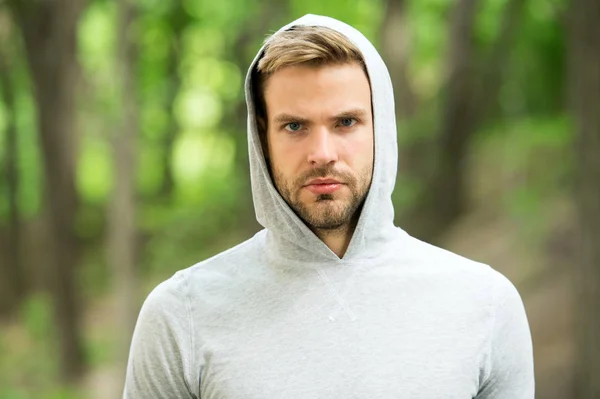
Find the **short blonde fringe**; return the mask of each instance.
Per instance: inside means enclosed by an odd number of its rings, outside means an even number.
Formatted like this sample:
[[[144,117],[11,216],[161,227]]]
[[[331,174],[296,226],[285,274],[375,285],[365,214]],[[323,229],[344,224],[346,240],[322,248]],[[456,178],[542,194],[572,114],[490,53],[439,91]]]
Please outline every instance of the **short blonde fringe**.
[[[286,31],[278,33],[267,39],[264,54],[257,66],[258,72],[264,76],[268,76],[285,67],[300,64],[317,66],[322,65],[357,62],[364,66],[363,57],[358,49],[350,40],[340,33],[329,28],[323,27],[298,26]]]

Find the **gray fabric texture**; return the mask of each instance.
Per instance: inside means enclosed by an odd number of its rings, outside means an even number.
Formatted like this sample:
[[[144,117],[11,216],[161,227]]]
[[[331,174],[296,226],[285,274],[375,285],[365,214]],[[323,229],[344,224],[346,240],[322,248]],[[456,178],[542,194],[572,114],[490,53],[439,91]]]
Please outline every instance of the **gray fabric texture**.
[[[154,289],[143,304],[133,336],[123,398],[284,399],[326,398],[331,399],[424,398],[534,399],[534,374],[531,336],[523,303],[512,282],[488,266],[425,243],[394,226],[391,196],[397,171],[397,147],[392,84],[386,66],[372,44],[357,30],[339,21],[323,16],[307,15],[280,29],[285,30],[295,25],[325,26],[340,32],[356,44],[364,56],[371,85],[374,116],[375,156],[372,184],[347,252],[341,260],[305,226],[277,192],[269,175],[259,139],[252,96],[251,72],[262,53],[262,48],[250,67],[245,86],[248,109],[248,138],[253,198],[257,217],[264,229],[247,241],[216,256],[180,271]]]

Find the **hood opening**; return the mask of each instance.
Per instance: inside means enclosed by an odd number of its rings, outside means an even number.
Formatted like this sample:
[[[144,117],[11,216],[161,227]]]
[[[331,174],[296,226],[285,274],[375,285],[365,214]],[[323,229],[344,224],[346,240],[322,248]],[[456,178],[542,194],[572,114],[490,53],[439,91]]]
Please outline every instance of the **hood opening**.
[[[265,132],[259,121],[259,114],[266,115],[265,105],[257,96],[257,65],[264,55],[265,44],[259,51],[248,71],[245,88],[248,113],[248,137],[252,190],[254,205],[258,222],[269,231],[270,249],[275,257],[289,261],[298,260],[328,262],[350,261],[374,257],[382,246],[392,239],[396,229],[393,225],[394,212],[391,197],[395,182],[397,166],[397,147],[393,89],[387,68],[375,48],[359,31],[348,25],[332,18],[308,14],[283,27],[266,41],[267,44],[273,37],[282,32],[293,31],[298,26],[316,26],[328,28],[343,35],[359,49],[364,61],[364,67],[371,91],[371,105],[373,120],[374,142],[374,155],[372,179],[368,193],[362,205],[359,218],[350,243],[343,258],[338,258],[305,224],[295,213],[285,201],[274,186],[268,164]]]

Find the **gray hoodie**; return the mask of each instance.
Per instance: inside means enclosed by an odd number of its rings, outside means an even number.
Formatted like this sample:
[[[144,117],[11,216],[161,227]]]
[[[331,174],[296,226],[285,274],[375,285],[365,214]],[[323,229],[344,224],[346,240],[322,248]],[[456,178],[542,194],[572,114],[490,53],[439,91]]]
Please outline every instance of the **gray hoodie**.
[[[362,51],[371,83],[375,139],[375,157],[372,184],[346,254],[340,259],[301,221],[277,192],[269,174],[258,135],[252,91],[251,72],[262,54],[262,48],[250,67],[245,86],[248,109],[248,137],[253,197],[257,219],[265,228],[246,242],[182,271],[156,287],[144,302],[133,337],[123,398],[282,399],[472,398],[533,399],[534,391],[532,344],[527,319],[520,296],[511,282],[492,268],[419,241],[393,225],[393,207],[391,199],[397,168],[397,147],[392,84],[386,66],[372,44],[357,30],[339,21],[321,16],[307,15],[280,29],[298,25],[325,26],[344,34]]]

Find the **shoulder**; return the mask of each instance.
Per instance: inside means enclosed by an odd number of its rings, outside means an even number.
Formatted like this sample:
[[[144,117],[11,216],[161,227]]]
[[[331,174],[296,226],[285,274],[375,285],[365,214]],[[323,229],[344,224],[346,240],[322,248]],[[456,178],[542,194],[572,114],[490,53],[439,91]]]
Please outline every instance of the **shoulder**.
[[[191,293],[198,287],[194,286],[201,280],[208,282],[222,279],[236,274],[239,269],[248,269],[247,265],[257,261],[261,251],[257,250],[257,242],[261,238],[259,233],[252,238],[198,263],[178,271],[171,277],[158,284],[147,296],[142,307],[142,312],[149,312],[153,314],[159,314],[163,312],[172,313],[173,309],[184,309]]]
[[[408,258],[416,273],[426,274],[428,283],[432,281],[438,295],[445,295],[445,299],[450,303],[461,303],[467,311],[479,320],[484,321],[485,335],[487,343],[485,377],[491,378],[492,369],[496,379],[501,378],[511,379],[509,370],[518,370],[522,375],[522,386],[530,386],[532,379],[532,342],[526,312],[522,298],[513,282],[503,274],[490,265],[470,259],[452,252],[410,237],[405,245],[408,249]],[[497,376],[503,372],[508,373],[503,377]]]
[[[189,316],[189,305],[187,301],[188,293],[187,281],[182,274],[178,272],[170,278],[157,285],[148,295],[144,301],[138,319],[136,333],[143,337],[146,332],[145,326],[153,331],[162,330],[175,330],[184,331],[188,330]]]
[[[511,298],[521,299],[515,286],[507,277],[490,265],[466,257],[450,251],[422,241],[407,235],[404,247],[407,248],[406,261],[414,266],[420,272],[443,279],[447,284],[463,290],[477,293],[479,298],[493,307],[496,302]]]
[[[154,313],[168,312],[173,313],[175,308],[181,317],[186,313],[194,318],[200,311],[203,319],[210,317],[212,313],[218,309],[218,305],[227,303],[244,292],[249,281],[259,279],[263,274],[264,262],[262,261],[263,253],[263,235],[260,231],[253,237],[229,249],[177,272],[173,276],[159,284],[148,296],[143,307]]]
[[[464,256],[443,248],[436,246],[407,235],[405,239],[405,245],[412,260],[425,264],[432,268],[439,269],[438,271],[448,271],[458,273],[462,273],[475,276],[500,284],[506,283],[506,278],[490,265],[481,262]]]
[[[248,273],[252,273],[252,269],[256,269],[256,266],[262,264],[263,253],[262,248],[263,237],[264,233],[261,231],[251,238],[237,245],[189,267],[181,270],[176,274],[189,285],[194,286],[202,281],[204,285],[215,283],[233,278],[237,279]]]
[[[454,295],[462,293],[478,306],[485,305],[486,312],[489,316],[490,328],[496,332],[508,326],[517,324],[526,325],[526,318],[524,306],[521,296],[513,282],[503,274],[490,265],[470,259],[452,252],[421,241],[417,239],[410,237],[408,246],[411,258],[416,263],[430,275],[435,275],[450,291]]]

